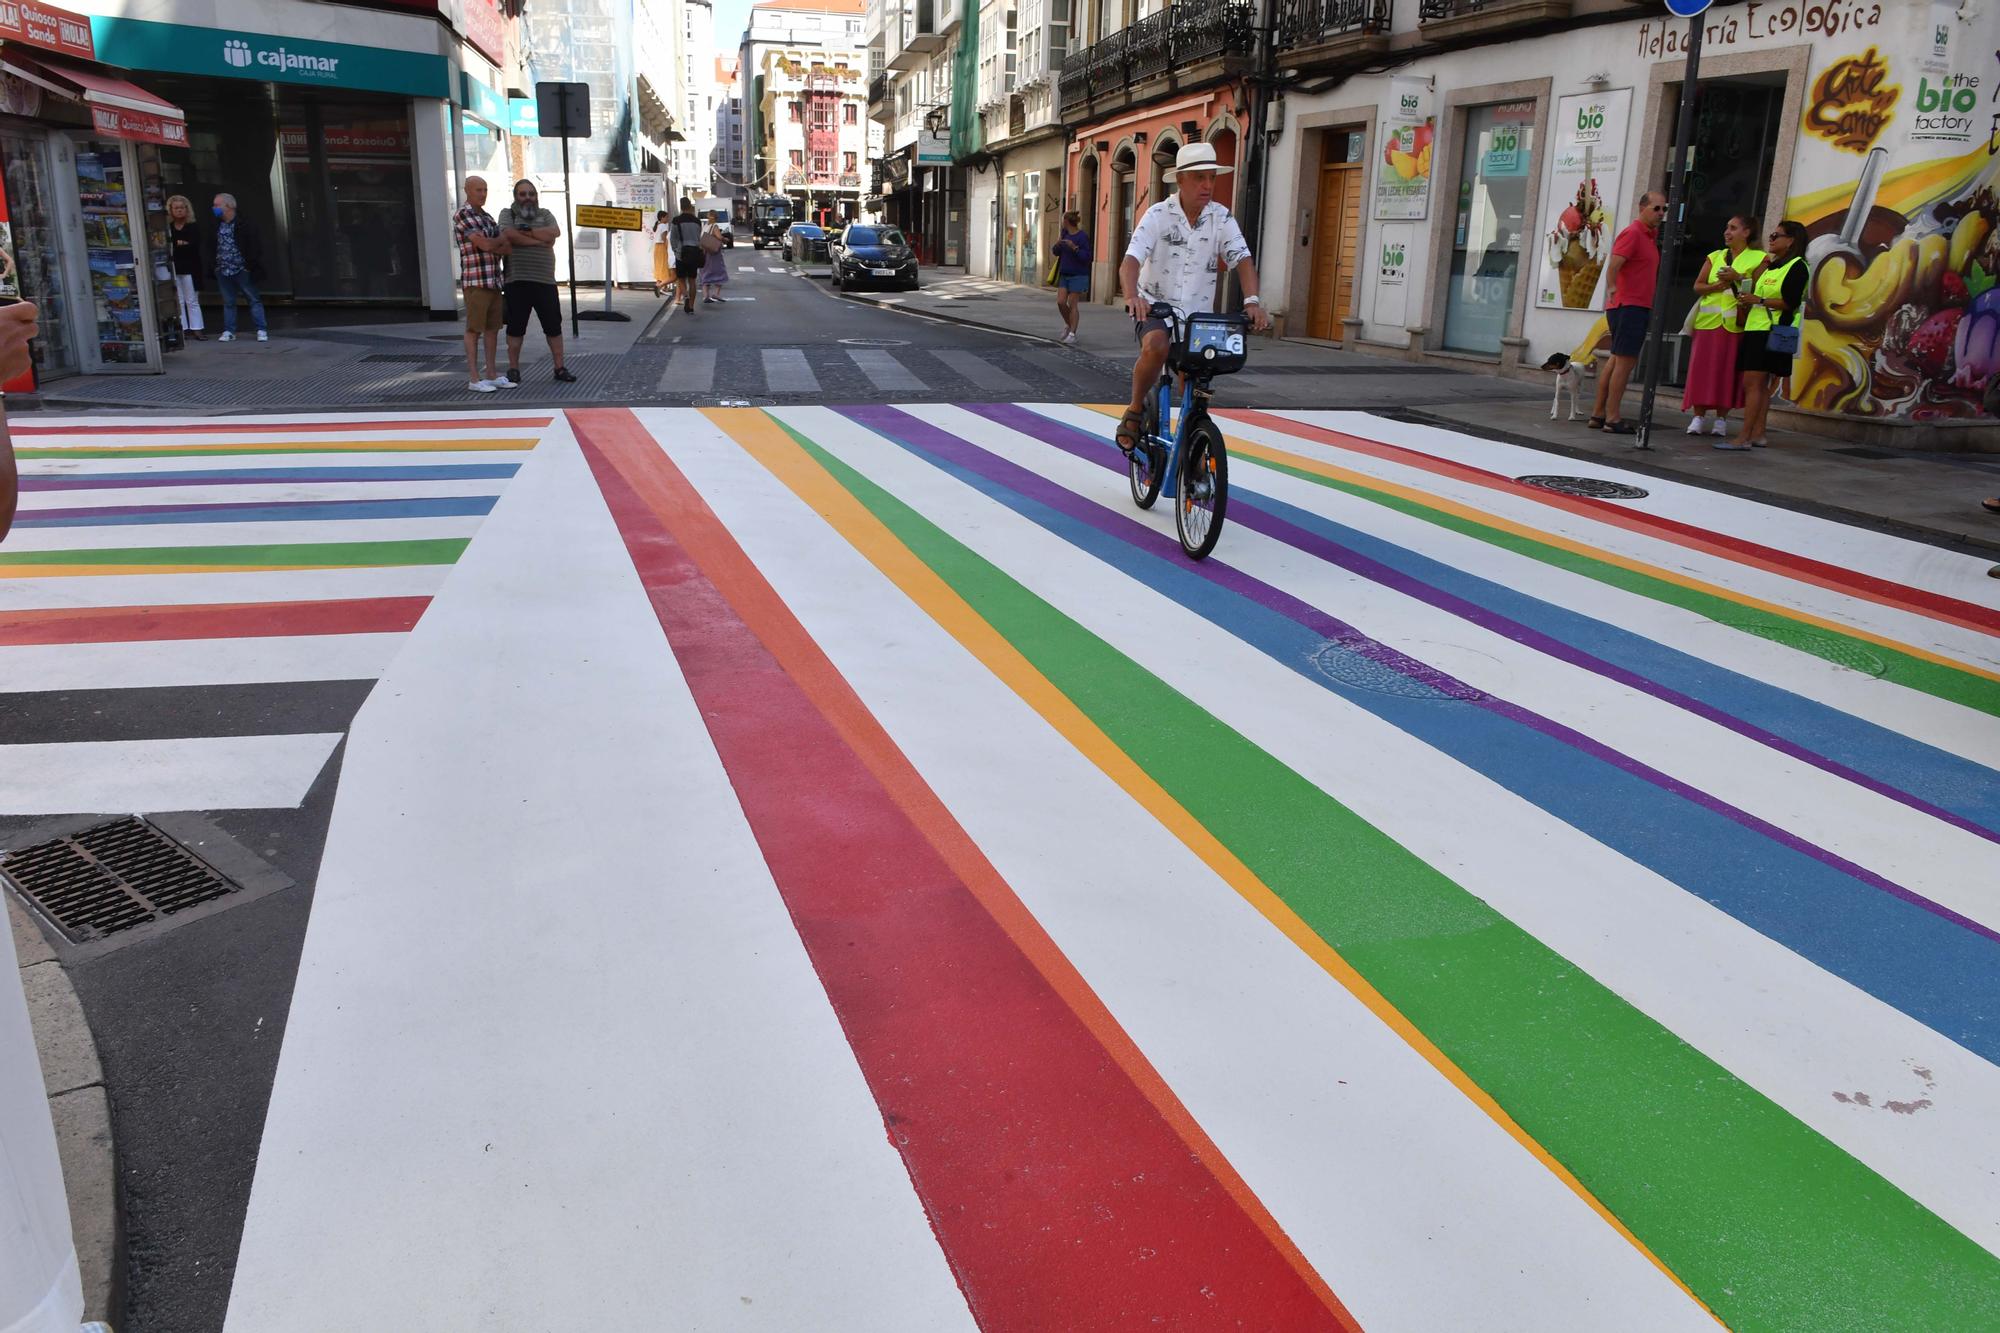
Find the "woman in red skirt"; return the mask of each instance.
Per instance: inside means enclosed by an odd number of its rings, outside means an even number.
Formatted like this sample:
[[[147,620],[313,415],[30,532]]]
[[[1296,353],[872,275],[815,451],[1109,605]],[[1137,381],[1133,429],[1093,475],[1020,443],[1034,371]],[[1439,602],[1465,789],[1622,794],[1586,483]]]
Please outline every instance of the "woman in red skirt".
[[[1681,407],[1694,414],[1686,432],[1692,436],[1710,432],[1727,437],[1729,411],[1742,407],[1745,401],[1737,363],[1743,320],[1739,297],[1747,293],[1767,255],[1749,246],[1759,227],[1757,218],[1741,215],[1730,218],[1724,230],[1724,247],[1709,254],[1693,287],[1698,299],[1694,317],[1694,343]]]

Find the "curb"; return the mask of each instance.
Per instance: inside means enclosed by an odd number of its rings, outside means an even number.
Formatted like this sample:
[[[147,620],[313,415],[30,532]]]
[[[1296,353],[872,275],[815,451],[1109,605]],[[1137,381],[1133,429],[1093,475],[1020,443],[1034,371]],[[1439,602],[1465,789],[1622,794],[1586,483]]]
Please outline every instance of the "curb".
[[[110,1321],[116,1306],[122,1229],[117,1196],[117,1167],[107,1090],[95,1042],[70,979],[42,931],[12,894],[4,894],[28,1009],[35,1035],[60,1157],[82,1287],[86,1321]]]

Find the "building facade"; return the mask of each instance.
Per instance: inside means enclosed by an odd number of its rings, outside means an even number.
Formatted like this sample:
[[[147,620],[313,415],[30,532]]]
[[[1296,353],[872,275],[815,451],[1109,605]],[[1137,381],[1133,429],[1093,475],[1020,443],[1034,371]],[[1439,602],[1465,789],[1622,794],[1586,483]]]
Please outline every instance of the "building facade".
[[[746,221],[748,201],[743,103],[736,59],[732,56],[722,56],[715,60],[716,110],[714,120],[715,146],[711,158],[711,176],[714,182],[712,193],[729,203],[732,219]]]
[[[868,144],[865,68],[860,50],[768,47],[759,79],[765,95],[758,116],[767,133],[760,153],[774,165],[776,190],[793,198],[795,217],[833,227],[859,217]]]
[[[1066,171],[1068,134],[1060,115],[1058,79],[1078,35],[1072,31],[1073,0],[990,0],[977,11],[978,90],[974,108],[981,121],[982,152],[968,159],[968,270],[975,275],[1046,286],[1054,244],[1067,198]]]
[[[977,27],[967,30],[965,0],[875,0],[864,35],[881,57],[879,78],[870,79],[869,112],[883,130],[882,168],[875,211],[907,232],[925,263],[955,265],[965,263],[967,216],[967,172],[957,161],[976,149],[979,126],[971,99],[976,86]],[[955,90],[963,89],[965,106],[954,107]]]
[[[782,180],[792,146],[788,141],[783,158],[777,157],[777,127],[767,119],[766,107],[775,103],[766,84],[767,55],[773,51],[789,54],[794,61],[814,53],[837,56],[840,62],[863,78],[862,94],[865,99],[865,58],[862,36],[867,0],[759,0],[752,8],[737,56],[745,125],[747,193],[752,196],[787,191]]]

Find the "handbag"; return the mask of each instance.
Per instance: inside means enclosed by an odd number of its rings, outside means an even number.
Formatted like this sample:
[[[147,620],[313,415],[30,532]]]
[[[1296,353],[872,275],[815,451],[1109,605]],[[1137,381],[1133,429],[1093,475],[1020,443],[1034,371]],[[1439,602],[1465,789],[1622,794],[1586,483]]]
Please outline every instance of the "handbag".
[[[719,234],[712,232],[706,232],[701,236],[700,247],[706,256],[717,254],[723,249],[723,242]]]
[[[1053,259],[1044,285],[1053,286],[1057,285],[1059,279],[1060,259]]]
[[[1795,356],[1801,348],[1801,331],[1797,323],[1775,325],[1768,333],[1766,345],[1768,351],[1773,354],[1789,357]]]

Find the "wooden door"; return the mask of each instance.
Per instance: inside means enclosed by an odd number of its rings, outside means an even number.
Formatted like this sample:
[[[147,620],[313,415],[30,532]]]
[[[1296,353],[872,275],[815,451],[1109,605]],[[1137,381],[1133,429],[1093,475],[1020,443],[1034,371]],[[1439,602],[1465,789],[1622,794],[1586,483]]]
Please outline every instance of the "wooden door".
[[[1312,337],[1339,340],[1343,335],[1343,322],[1351,313],[1358,241],[1361,229],[1359,211],[1362,174],[1357,163],[1332,163],[1321,168],[1314,223],[1307,333]]]

